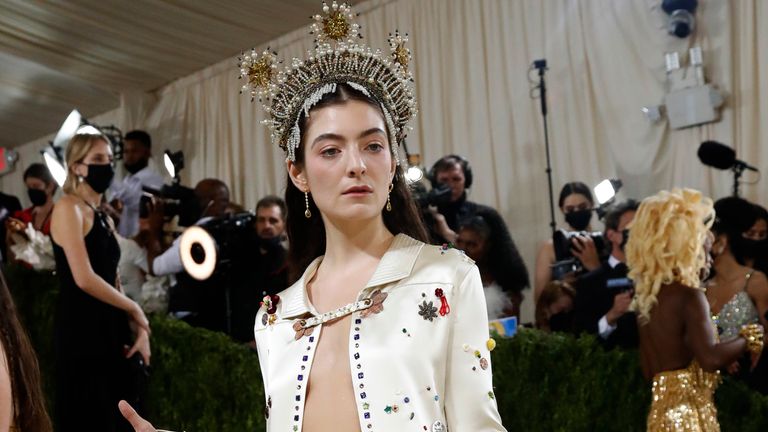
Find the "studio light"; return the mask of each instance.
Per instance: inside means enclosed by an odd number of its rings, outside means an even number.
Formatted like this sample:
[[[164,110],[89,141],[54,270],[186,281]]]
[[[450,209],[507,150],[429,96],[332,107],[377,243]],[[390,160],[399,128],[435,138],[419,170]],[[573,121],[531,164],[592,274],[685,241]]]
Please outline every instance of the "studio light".
[[[606,179],[601,181],[598,185],[594,187],[594,193],[599,205],[602,206],[612,200],[623,185],[622,181],[618,179]]]
[[[164,166],[169,176],[173,178],[175,183],[179,181],[179,175],[180,171],[184,168],[184,156],[182,151],[172,152],[169,150],[164,151]]]
[[[424,176],[423,170],[417,166],[410,166],[407,170],[405,174],[406,179],[408,183],[414,183],[420,181]]]
[[[410,184],[418,182],[422,180],[424,176],[424,169],[420,166],[421,162],[421,158],[420,154],[407,154],[408,169],[406,171],[405,176],[407,183]]]
[[[685,38],[689,36],[695,27],[695,21],[694,14],[698,4],[698,0],[662,0],[662,9],[670,16],[668,26],[668,33],[679,38]]]
[[[63,187],[65,181],[67,176],[67,171],[64,162],[56,153],[55,149],[51,147],[51,148],[42,151],[44,162],[50,173],[59,187]]]
[[[218,252],[216,242],[209,232],[203,228],[198,226],[194,226],[186,229],[182,235],[180,241],[180,256],[185,269],[191,277],[197,280],[206,280],[214,273],[218,259]]]
[[[115,159],[122,160],[122,150],[123,146],[122,137],[122,133],[119,128],[112,126],[107,126],[101,127],[90,122],[80,114],[78,110],[74,109],[67,117],[52,141],[49,143],[49,147],[41,151],[46,166],[57,183],[61,187],[66,179],[67,171],[64,156],[65,148],[69,141],[77,134],[98,135],[102,135],[107,138],[112,147]]]

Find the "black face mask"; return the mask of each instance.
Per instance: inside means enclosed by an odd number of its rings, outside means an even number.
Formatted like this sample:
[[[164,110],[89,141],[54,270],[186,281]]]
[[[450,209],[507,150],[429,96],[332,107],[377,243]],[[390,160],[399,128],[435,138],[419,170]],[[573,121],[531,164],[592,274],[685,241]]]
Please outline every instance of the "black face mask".
[[[566,221],[574,230],[579,231],[585,230],[589,225],[591,220],[592,214],[592,209],[586,209],[584,210],[579,210],[568,213],[564,216]]]
[[[135,174],[145,168],[148,164],[148,160],[144,159],[142,159],[132,164],[124,163],[124,165],[125,169],[131,174]]]
[[[47,200],[47,193],[43,190],[30,188],[28,191],[28,195],[32,204],[36,207],[41,206],[45,204]]]
[[[109,187],[113,179],[115,174],[113,165],[111,164],[87,164],[88,168],[88,174],[84,179],[91,187],[95,192],[100,194],[105,192]]]
[[[570,331],[572,326],[572,312],[560,312],[549,317],[549,326],[551,331],[566,332]]]
[[[737,248],[744,257],[753,259],[766,254],[768,247],[768,242],[765,240],[755,240],[746,238],[742,238],[738,240]]]

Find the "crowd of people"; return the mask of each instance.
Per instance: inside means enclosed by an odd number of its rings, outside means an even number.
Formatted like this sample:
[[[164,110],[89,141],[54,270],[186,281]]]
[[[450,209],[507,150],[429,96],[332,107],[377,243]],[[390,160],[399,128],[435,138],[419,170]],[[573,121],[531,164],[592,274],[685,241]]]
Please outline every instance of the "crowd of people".
[[[219,179],[202,179],[192,190],[175,185],[174,203],[164,195],[163,177],[151,167],[152,140],[144,130],[125,134],[122,180],[115,181],[115,155],[108,139],[100,134],[75,134],[66,147],[67,178],[56,201],[56,185],[43,165],[33,164],[23,173],[32,207],[22,211],[18,198],[0,194],[5,260],[36,268],[43,262],[18,251],[41,236],[48,239],[60,289],[54,326],[56,425],[62,430],[121,430],[156,431],[141,415],[151,350],[149,313],[167,313],[192,325],[224,333],[257,352],[263,379],[268,430],[324,431],[405,430],[419,424],[430,431],[504,430],[493,390],[489,320],[518,317],[530,275],[499,211],[468,199],[474,177],[468,160],[456,154],[438,159],[426,175],[432,190],[416,199],[397,159],[416,108],[403,38],[391,41],[399,50],[390,62],[357,42],[358,26],[329,26],[315,29],[319,40],[340,39],[328,29],[353,32],[340,49],[318,45],[307,63],[296,61],[274,84],[261,66],[240,65],[248,86],[268,85],[266,102],[273,141],[286,151],[286,197],[264,196],[250,214],[231,201],[229,186]],[[618,201],[605,211],[603,232],[594,231],[595,203],[589,187],[579,181],[564,186],[557,201],[567,226],[541,243],[533,275],[534,324],[542,330],[592,335],[609,349],[639,349],[643,374],[654,383],[648,430],[718,431],[712,396],[720,369],[766,393],[768,363],[761,354],[768,317],[768,212],[758,205],[733,196],[714,202],[691,190],[663,191],[642,201]],[[44,407],[36,361],[4,282],[0,283],[0,430],[48,431],[52,428]],[[207,231],[228,259],[218,262],[208,278],[191,270],[206,259],[205,250],[185,249],[174,225]],[[333,4],[334,20],[353,16],[346,5]],[[389,416],[393,396],[410,416]]]
[[[168,313],[191,324],[228,334],[235,340],[257,349],[252,326],[264,298],[274,298],[301,275],[291,274],[286,201],[272,194],[259,200],[243,238],[248,247],[237,251],[242,257],[225,272],[219,272],[204,282],[188,275],[182,263],[178,236],[169,236],[169,217],[159,196],[152,199],[140,210],[145,190],[162,190],[162,176],[150,167],[151,138],[144,130],[127,133],[123,163],[127,176],[114,182],[114,157],[107,139],[97,136],[76,136],[68,146],[67,161],[74,174],[67,179],[62,197],[53,206],[57,186],[44,164],[32,164],[22,173],[32,206],[22,210],[18,204],[4,222],[6,260],[30,266],[11,251],[29,227],[51,238],[62,293],[57,318],[58,387],[63,416],[60,424],[77,423],[78,407],[99,407],[106,423],[118,421],[114,401],[124,399],[141,409],[141,388],[126,361],[148,366],[151,361],[146,313]],[[594,201],[589,188],[582,182],[564,184],[558,202],[570,235],[544,240],[537,255],[534,276],[535,322],[527,324],[543,330],[593,335],[608,348],[637,348],[640,344],[637,309],[632,307],[635,292],[625,250],[640,203],[631,199],[613,204],[603,214],[604,231],[596,236],[593,229]],[[433,190],[445,189],[444,200],[419,205],[431,244],[461,249],[479,268],[489,320],[519,315],[525,290],[529,288],[529,274],[505,223],[496,209],[467,200],[473,176],[468,160],[453,154],[437,160],[427,177]],[[744,324],[768,324],[768,213],[762,206],[730,196],[717,201],[713,207],[716,217],[711,224],[711,273],[702,282],[720,340],[735,340]],[[193,188],[193,225],[205,226],[208,221],[225,219],[239,213],[240,206],[230,201],[228,185],[217,179],[203,179]],[[762,392],[768,392],[768,362],[744,355],[723,366],[723,372],[743,380]],[[84,375],[99,392],[84,389],[81,379]],[[228,284],[226,295],[218,286]]]

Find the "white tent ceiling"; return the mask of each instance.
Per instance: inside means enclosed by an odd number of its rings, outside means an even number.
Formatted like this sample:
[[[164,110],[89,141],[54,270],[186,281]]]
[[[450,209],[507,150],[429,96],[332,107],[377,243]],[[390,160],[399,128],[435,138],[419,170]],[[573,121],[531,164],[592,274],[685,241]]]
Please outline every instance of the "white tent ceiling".
[[[172,81],[229,57],[234,58],[241,50],[264,42],[308,24],[308,16],[318,10],[319,0],[95,0],[49,1],[3,0],[0,4],[0,146],[13,147],[56,131],[68,113],[75,107],[88,118],[119,106],[119,93],[129,91],[152,91]]]

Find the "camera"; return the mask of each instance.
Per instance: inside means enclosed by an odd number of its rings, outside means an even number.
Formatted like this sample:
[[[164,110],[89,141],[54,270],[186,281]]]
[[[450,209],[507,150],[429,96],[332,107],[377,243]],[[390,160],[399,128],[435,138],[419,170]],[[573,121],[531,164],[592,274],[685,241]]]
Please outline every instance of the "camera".
[[[606,287],[611,291],[617,294],[634,290],[634,284],[631,279],[624,277],[626,278],[620,278],[608,279],[606,283]]]
[[[161,201],[163,204],[163,211],[165,219],[171,219],[177,215],[179,218],[178,225],[183,226],[190,226],[194,224],[200,216],[201,211],[198,200],[193,189],[176,184],[165,185],[159,190],[144,186],[142,187],[143,193],[140,199],[139,212],[140,218],[148,218],[152,201]]]
[[[413,196],[417,204],[421,209],[425,210],[430,206],[437,206],[447,204],[450,202],[451,196],[451,190],[449,186],[441,184],[428,191],[424,183],[416,182],[409,185]]]
[[[189,275],[198,280],[207,280],[215,273],[232,270],[240,265],[249,262],[249,251],[255,240],[255,215],[249,212],[246,212],[210,220],[202,224],[187,228],[181,236],[180,245],[180,254],[185,270]]]
[[[573,254],[573,249],[578,241],[577,237],[587,237],[591,238],[595,245],[599,258],[604,258],[604,253],[606,249],[606,242],[602,232],[570,231],[561,229],[554,232],[553,237],[553,243],[555,255],[555,262],[552,266],[552,276],[553,280],[562,280],[567,273],[578,273],[582,271],[583,267],[581,263]]]

